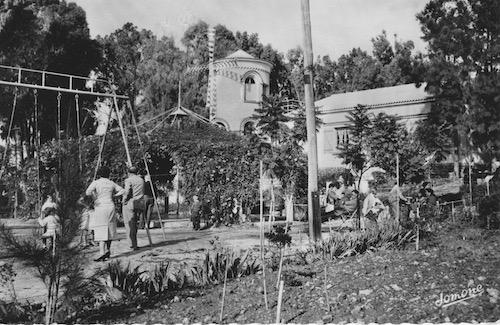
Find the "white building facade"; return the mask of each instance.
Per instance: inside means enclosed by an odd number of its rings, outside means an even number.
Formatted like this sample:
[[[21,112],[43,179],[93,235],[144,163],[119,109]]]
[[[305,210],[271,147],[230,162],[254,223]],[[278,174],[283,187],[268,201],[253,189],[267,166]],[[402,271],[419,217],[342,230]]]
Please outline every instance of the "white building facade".
[[[242,50],[239,50],[225,58],[214,62],[215,68],[215,72],[213,92],[211,102],[215,115],[214,122],[229,131],[236,132],[243,132],[248,123],[254,123],[251,118],[255,111],[259,106],[263,95],[269,95],[269,80],[272,67],[271,63],[256,58]]]
[[[429,94],[425,92],[425,83],[419,87],[415,84],[407,84],[402,85],[345,93],[335,94],[315,102],[318,112],[318,116],[323,122],[317,135],[318,155],[318,168],[322,169],[342,166],[342,160],[339,156],[339,146],[350,140],[348,131],[349,121],[347,117],[352,110],[359,105],[363,105],[368,107],[368,113],[376,115],[380,113],[384,113],[397,116],[400,120],[410,131],[414,128],[417,121],[425,118],[429,112],[431,103],[434,99]]]

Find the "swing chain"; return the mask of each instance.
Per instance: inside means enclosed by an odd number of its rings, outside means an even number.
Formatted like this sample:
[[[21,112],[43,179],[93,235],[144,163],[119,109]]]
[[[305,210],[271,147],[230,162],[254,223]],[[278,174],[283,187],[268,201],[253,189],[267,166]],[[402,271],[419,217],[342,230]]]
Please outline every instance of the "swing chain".
[[[77,126],[78,144],[78,149],[79,167],[79,171],[82,172],[82,162],[81,143],[81,139],[80,120],[79,99],[79,95],[77,94],[75,94],[75,102]]]
[[[56,129],[57,135],[57,144],[59,152],[58,155],[58,161],[57,182],[57,193],[60,189],[61,181],[61,165],[62,167],[61,158],[61,152],[62,154],[61,145],[61,96],[62,98],[61,92],[58,92],[57,99],[57,125]]]
[[[7,159],[7,154],[9,149],[10,141],[10,137],[12,129],[15,112],[16,107],[17,105],[18,89],[16,86],[14,93],[14,98],[13,102],[11,115],[9,125],[6,141],[5,149],[3,155],[2,165],[0,171],[0,179],[2,179],[4,171],[6,167],[5,166]]]
[[[34,111],[35,133],[35,142],[37,161],[37,212],[40,213],[41,211],[41,201],[40,166],[40,139],[38,123],[38,90],[34,88]]]

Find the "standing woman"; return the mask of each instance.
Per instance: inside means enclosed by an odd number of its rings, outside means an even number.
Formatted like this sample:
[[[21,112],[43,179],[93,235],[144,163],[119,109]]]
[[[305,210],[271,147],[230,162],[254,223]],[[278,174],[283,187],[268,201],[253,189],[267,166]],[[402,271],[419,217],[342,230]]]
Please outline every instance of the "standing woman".
[[[99,168],[97,174],[99,178],[91,183],[87,189],[85,194],[94,197],[94,216],[93,220],[94,240],[99,241],[100,255],[95,261],[102,261],[110,257],[110,249],[112,240],[116,237],[117,221],[115,213],[115,207],[113,198],[124,194],[124,189],[109,179],[110,171],[108,167],[104,166]]]

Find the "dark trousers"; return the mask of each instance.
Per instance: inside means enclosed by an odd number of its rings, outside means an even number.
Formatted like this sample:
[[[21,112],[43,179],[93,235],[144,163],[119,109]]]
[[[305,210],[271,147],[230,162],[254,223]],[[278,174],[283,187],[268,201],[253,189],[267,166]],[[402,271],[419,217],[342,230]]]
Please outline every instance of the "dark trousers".
[[[193,228],[196,230],[199,230],[200,228],[200,224],[201,222],[199,213],[198,213],[191,215],[191,220],[193,224]]]
[[[133,202],[131,199],[128,203],[123,205],[123,218],[126,230],[126,233],[129,238],[131,245],[132,249],[137,247],[137,215],[134,211],[133,208]]]
[[[142,211],[140,214],[139,224],[139,228],[143,229],[145,227],[146,223],[150,223],[151,215],[153,211],[154,204],[154,200],[152,197],[146,196],[144,197],[145,205],[145,211]]]

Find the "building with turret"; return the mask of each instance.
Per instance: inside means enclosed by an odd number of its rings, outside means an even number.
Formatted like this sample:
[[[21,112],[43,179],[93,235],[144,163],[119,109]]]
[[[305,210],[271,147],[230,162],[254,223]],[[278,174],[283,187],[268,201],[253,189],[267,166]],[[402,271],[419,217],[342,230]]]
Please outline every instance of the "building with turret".
[[[210,102],[214,115],[214,123],[229,131],[242,133],[249,124],[254,122],[251,117],[259,106],[263,95],[269,95],[269,82],[272,64],[266,61],[258,59],[242,50],[238,50],[225,58],[214,61],[214,74],[213,83],[210,94]]]
[[[407,84],[345,93],[334,94],[315,102],[318,116],[323,122],[317,135],[318,155],[318,167],[321,169],[342,166],[339,147],[349,140],[349,125],[348,114],[358,105],[367,106],[370,114],[384,113],[397,116],[400,120],[410,130],[414,127],[417,121],[426,117],[430,110],[431,103],[434,99],[425,90],[425,85]],[[269,82],[272,64],[266,61],[258,59],[242,50],[238,50],[225,58],[214,61],[214,75],[208,96],[208,101],[214,114],[213,122],[225,129],[232,132],[243,133],[250,125],[255,123],[252,117],[259,106],[263,95],[269,95]]]

